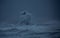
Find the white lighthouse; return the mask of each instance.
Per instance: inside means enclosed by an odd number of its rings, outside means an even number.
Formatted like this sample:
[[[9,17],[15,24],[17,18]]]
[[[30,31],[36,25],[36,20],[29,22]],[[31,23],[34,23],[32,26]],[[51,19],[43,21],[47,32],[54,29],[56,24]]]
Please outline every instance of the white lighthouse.
[[[19,24],[26,25],[30,25],[31,23],[31,15],[32,17],[31,13],[28,12],[24,10],[25,11],[20,12],[19,20]]]

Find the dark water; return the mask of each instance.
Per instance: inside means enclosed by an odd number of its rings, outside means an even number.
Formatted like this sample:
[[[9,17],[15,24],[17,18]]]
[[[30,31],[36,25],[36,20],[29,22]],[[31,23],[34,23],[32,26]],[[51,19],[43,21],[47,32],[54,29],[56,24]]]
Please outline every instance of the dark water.
[[[2,25],[1,23],[0,28],[0,38],[60,38],[60,29],[59,24],[41,24],[29,25],[20,25],[8,24],[4,24]]]

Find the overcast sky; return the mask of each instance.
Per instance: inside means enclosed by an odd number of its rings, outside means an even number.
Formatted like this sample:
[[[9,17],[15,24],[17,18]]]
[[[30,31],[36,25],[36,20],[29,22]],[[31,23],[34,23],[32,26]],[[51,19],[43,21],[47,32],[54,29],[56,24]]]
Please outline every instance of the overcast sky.
[[[1,23],[3,20],[4,22],[7,21],[12,22],[12,21],[16,22],[18,18],[19,12],[23,11],[21,10],[26,10],[31,13],[32,13],[33,17],[33,20],[36,22],[35,20],[39,21],[40,20],[45,20],[49,19],[47,20],[59,18],[60,16],[59,14],[60,14],[60,13],[57,13],[58,12],[59,12],[58,6],[59,7],[58,1],[50,0],[0,0],[0,19]]]

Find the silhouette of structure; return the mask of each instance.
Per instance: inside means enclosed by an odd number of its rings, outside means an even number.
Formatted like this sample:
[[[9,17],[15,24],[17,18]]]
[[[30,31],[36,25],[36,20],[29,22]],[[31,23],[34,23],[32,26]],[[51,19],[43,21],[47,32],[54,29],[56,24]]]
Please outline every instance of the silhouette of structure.
[[[30,13],[26,11],[21,11],[23,12],[20,12],[19,20],[19,24],[30,25],[31,23],[31,13]]]

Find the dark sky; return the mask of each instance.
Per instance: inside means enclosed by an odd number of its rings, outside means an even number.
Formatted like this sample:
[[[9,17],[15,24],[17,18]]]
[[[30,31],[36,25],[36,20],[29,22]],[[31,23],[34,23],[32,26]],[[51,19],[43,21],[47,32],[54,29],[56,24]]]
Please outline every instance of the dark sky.
[[[55,0],[57,1],[53,0],[0,0],[0,22],[13,22],[11,21],[16,22],[17,21],[19,13],[20,12],[23,10],[27,10],[27,11],[32,13],[33,17],[33,19],[32,17],[33,21],[37,22],[35,20],[39,21],[44,20],[52,20],[52,19],[56,20],[60,19],[59,16],[60,18],[59,7],[59,1]]]

